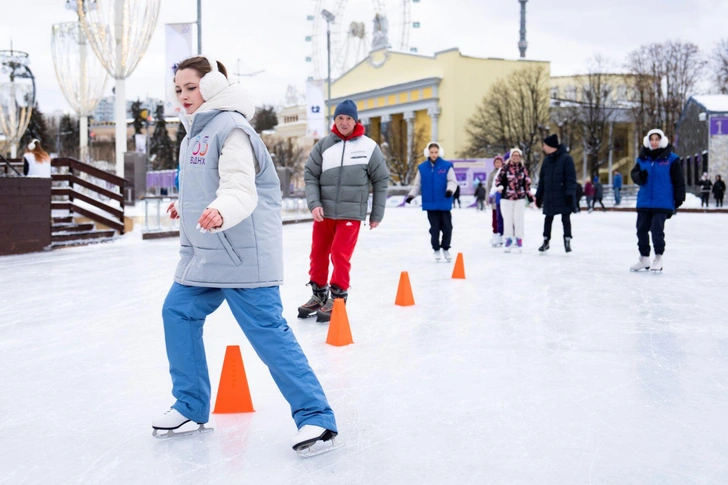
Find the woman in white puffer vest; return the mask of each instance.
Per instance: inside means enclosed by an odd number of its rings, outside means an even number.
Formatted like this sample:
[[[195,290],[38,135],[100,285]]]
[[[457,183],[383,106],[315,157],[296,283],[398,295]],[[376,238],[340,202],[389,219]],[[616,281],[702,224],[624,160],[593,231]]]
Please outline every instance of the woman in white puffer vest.
[[[176,401],[170,410],[153,422],[154,436],[160,430],[174,430],[191,421],[202,424],[209,420],[211,391],[202,336],[205,319],[225,301],[259,357],[268,367],[279,389],[291,407],[292,415],[299,431],[293,441],[293,448],[298,451],[321,441],[329,441],[337,435],[335,419],[324,393],[292,331],[283,317],[279,286],[282,282],[283,268],[280,183],[268,150],[248,121],[254,113],[254,106],[241,84],[229,83],[224,65],[206,57],[192,57],[178,66],[175,76],[176,97],[186,112],[180,117],[188,132],[180,147],[179,200],[168,207],[171,217],[180,219],[180,261],[162,311],[167,351]]]

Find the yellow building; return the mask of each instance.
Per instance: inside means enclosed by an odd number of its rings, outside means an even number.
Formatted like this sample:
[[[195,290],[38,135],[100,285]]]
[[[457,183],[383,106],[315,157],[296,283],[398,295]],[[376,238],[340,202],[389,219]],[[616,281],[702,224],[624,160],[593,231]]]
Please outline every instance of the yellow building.
[[[329,111],[332,116],[336,105],[346,99],[352,99],[357,105],[360,119],[368,129],[368,135],[379,142],[387,123],[406,132],[408,141],[412,143],[415,132],[420,130],[426,134],[427,141],[434,140],[441,144],[448,157],[453,157],[468,145],[467,120],[473,116],[485,95],[494,82],[516,70],[535,65],[550,69],[549,62],[468,57],[463,55],[455,48],[439,52],[431,56],[380,50],[372,52],[368,57],[332,83]],[[421,153],[424,147],[413,147],[408,153]]]

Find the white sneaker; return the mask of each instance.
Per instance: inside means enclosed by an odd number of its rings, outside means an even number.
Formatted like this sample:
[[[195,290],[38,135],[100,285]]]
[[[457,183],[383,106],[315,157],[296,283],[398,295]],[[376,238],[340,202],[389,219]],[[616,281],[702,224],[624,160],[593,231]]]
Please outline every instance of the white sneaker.
[[[152,426],[154,429],[167,430],[175,430],[191,420],[181,415],[175,408],[171,408],[152,422]]]
[[[294,450],[299,451],[297,450],[308,448],[320,440],[327,441],[334,438],[337,434],[323,427],[312,425],[304,425],[299,429],[297,434],[292,440],[292,446]]]
[[[499,247],[503,245],[503,236],[499,234],[497,234],[493,246],[495,247]]]
[[[663,270],[663,266],[662,255],[656,255],[654,260],[650,268],[651,272],[660,272]]]
[[[435,250],[433,254],[436,261],[439,262],[441,259],[441,254],[440,250]]]
[[[630,267],[630,271],[635,272],[642,270],[645,270],[650,269],[650,261],[648,256],[640,256],[639,260],[637,263]]]
[[[452,256],[450,254],[448,250],[443,250],[442,252],[446,261],[449,262],[452,260]]]

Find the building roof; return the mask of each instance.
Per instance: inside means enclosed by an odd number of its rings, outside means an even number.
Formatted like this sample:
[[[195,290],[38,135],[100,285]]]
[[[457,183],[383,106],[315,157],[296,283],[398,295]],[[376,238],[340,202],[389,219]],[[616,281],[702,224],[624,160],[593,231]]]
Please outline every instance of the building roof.
[[[692,97],[696,102],[706,109],[706,111],[714,113],[719,112],[721,113],[728,112],[728,95],[697,95]]]

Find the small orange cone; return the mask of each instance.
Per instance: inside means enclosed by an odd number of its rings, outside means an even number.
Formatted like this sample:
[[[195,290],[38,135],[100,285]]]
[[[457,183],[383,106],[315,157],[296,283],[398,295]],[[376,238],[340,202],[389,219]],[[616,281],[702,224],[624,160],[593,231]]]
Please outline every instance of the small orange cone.
[[[334,301],[333,310],[331,316],[326,343],[335,346],[344,346],[354,343],[350,327],[345,303],[343,299],[337,297]]]
[[[227,346],[222,369],[215,407],[213,413],[218,414],[237,413],[254,412],[254,410],[242,357],[239,346]]]
[[[401,274],[397,293],[395,303],[395,305],[402,306],[411,306],[415,304],[412,290],[407,270],[400,273]]]
[[[458,253],[452,276],[453,279],[466,279],[464,265],[463,253]]]

